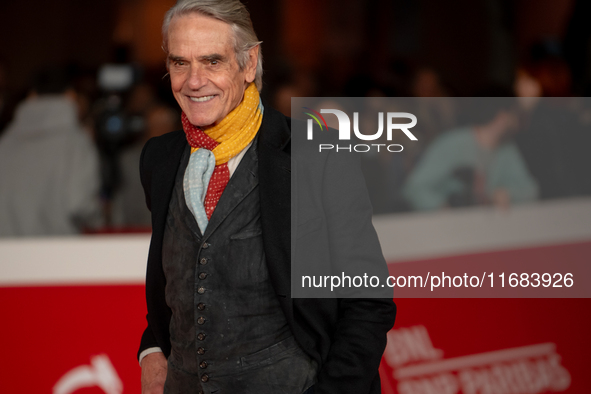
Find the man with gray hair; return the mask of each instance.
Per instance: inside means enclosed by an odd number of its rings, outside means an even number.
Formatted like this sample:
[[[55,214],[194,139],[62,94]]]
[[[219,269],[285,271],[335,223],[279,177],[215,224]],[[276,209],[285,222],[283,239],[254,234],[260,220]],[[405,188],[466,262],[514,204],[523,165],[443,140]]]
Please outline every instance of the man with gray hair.
[[[152,139],[146,143],[141,157],[140,170],[147,203],[152,215],[152,234],[146,278],[147,322],[138,354],[142,371],[142,393],[250,393],[265,394],[288,393],[380,393],[378,368],[386,342],[386,333],[394,323],[395,307],[391,299],[292,299],[290,286],[291,204],[290,120],[261,102],[259,92],[262,87],[262,54],[248,12],[238,0],[185,0],[177,3],[164,17],[163,36],[172,91],[182,111],[183,130]],[[360,238],[356,251],[363,253],[368,244],[375,245],[377,241]],[[364,228],[364,223],[353,222],[350,233]],[[320,237],[324,227],[309,230]],[[361,202],[363,206],[371,219],[369,203]]]

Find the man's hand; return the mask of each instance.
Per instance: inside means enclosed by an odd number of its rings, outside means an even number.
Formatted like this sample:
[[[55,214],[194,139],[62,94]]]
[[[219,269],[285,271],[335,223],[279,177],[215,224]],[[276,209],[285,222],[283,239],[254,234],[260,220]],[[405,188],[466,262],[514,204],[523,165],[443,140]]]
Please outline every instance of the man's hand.
[[[141,384],[142,394],[163,394],[164,386],[167,374],[167,361],[162,352],[150,353],[141,360]]]

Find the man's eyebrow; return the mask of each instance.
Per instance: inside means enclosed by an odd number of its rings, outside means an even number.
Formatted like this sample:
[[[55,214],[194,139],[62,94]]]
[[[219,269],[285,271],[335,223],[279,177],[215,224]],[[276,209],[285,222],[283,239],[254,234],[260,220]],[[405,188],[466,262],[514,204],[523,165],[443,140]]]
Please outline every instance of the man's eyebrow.
[[[204,55],[199,57],[200,62],[201,61],[220,61],[224,62],[227,61],[227,57],[220,54],[214,53],[215,54]],[[172,54],[168,54],[168,60],[172,62],[177,61],[186,61],[186,58]]]
[[[168,60],[171,61],[180,61],[185,60],[185,58],[171,54],[168,55]]]
[[[220,54],[214,53],[215,54],[205,55],[200,57],[199,59],[203,61],[221,61],[223,62],[227,60],[228,59],[224,56]]]

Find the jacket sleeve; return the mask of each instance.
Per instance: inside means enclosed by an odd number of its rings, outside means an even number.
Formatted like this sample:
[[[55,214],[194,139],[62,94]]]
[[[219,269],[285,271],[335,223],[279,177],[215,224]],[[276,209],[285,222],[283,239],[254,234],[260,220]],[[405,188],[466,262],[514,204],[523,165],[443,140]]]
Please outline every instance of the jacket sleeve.
[[[139,166],[141,182],[144,190],[146,205],[151,212],[151,198],[150,194],[151,188],[151,170],[145,160],[146,152],[151,141],[150,139],[145,145],[141,153]],[[149,324],[148,316],[145,317],[148,322],[148,325],[144,331],[140,342],[140,346],[137,355],[138,361],[141,354],[144,350],[155,347],[160,347],[153,332]]]
[[[148,349],[153,348],[157,348],[161,350],[153,333],[149,324],[144,331],[141,338],[140,345],[137,355],[138,361],[142,362],[140,357],[143,352]]]
[[[162,266],[162,246],[167,210],[179,161],[186,146],[186,140],[182,131],[177,131],[153,138],[146,143],[140,158],[140,176],[145,195],[147,207],[151,211],[152,223],[152,238],[150,244],[146,273],[147,328],[143,335],[138,354],[149,347],[159,347],[167,358],[170,353],[170,345],[169,324],[172,312],[166,303],[165,295],[166,279]]]
[[[151,212],[151,198],[150,194],[151,188],[151,171],[148,167],[145,158],[146,152],[152,140],[148,140],[144,146],[141,153],[139,166],[140,176],[141,183],[144,191],[146,206]]]

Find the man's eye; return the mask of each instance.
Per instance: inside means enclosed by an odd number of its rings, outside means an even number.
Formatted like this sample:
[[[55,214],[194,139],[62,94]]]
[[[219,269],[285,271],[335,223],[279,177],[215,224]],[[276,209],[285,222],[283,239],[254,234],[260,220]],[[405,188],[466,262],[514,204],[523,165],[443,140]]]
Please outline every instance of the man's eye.
[[[210,63],[212,65],[216,65],[220,62],[217,60],[211,60]]]

